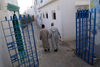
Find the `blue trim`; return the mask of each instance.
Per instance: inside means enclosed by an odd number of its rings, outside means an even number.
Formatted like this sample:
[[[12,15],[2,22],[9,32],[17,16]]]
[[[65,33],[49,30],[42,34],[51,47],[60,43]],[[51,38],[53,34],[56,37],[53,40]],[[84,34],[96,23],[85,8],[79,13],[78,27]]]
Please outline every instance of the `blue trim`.
[[[94,54],[94,50],[95,38],[95,32],[96,20],[96,9],[95,7],[94,14],[94,25],[93,36],[93,44],[92,48],[93,46],[92,53],[92,63],[93,65],[93,60]]]
[[[94,12],[92,8],[91,12],[88,12],[90,11],[85,9],[85,11],[83,10],[77,10],[76,15],[76,55],[77,55],[85,61],[91,65],[93,65],[93,61],[94,51],[95,37],[95,31],[96,17],[96,10],[95,8]],[[94,15],[94,25],[91,25],[91,17],[93,13]],[[91,36],[91,33],[93,33],[93,36]],[[91,42],[91,39],[93,39],[93,42]],[[91,31],[92,29],[93,27],[93,31]],[[79,21],[80,22],[77,21],[78,19]],[[90,51],[91,49],[92,53]],[[90,18],[89,16],[90,13]],[[79,32],[78,30],[79,28]]]
[[[89,28],[89,50],[88,50],[90,53],[90,44],[91,32],[91,11],[90,14],[90,21],[89,25],[90,23]],[[88,56],[89,57],[89,53]],[[88,59],[89,62],[89,58]]]
[[[40,2],[42,5],[43,1],[43,0],[41,0]]]
[[[76,13],[76,55],[77,53],[77,11]]]

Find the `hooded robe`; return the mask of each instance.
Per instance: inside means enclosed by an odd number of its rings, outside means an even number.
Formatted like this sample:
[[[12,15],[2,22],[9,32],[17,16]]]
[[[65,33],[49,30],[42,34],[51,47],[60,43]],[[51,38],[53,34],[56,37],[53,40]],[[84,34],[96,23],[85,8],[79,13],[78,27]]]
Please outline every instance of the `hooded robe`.
[[[51,38],[51,43],[54,50],[58,49],[57,48],[58,40],[60,36],[60,34],[57,28],[53,26],[52,26],[49,32],[49,38]]]

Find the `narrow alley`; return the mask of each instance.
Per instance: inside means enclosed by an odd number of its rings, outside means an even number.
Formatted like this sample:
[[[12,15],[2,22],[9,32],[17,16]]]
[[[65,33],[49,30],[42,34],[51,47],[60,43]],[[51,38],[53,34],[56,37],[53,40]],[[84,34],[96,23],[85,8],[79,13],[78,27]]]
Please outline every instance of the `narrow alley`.
[[[24,0],[24,2],[21,0],[0,0],[0,67],[100,67],[100,0]],[[46,32],[54,26],[53,32],[51,32],[52,33],[51,38],[53,38],[52,41],[56,42],[58,38],[56,38],[58,33],[60,33],[60,37],[57,45],[57,42],[56,44],[58,48],[53,50],[52,45],[50,39],[49,40],[49,44],[44,42],[48,42],[47,39],[44,38],[49,36],[47,35],[44,32],[42,33],[46,35],[41,35],[41,37],[42,40],[41,42],[40,38],[40,33],[41,27],[47,29]],[[48,53],[46,49],[45,51],[43,48],[44,45],[48,46],[50,43],[50,52],[48,47]],[[55,33],[54,32],[56,28],[60,31]],[[43,41],[44,44],[42,46],[42,42]],[[46,26],[42,26],[42,24],[44,25]],[[49,35],[50,35],[50,32],[49,31]],[[54,47],[56,46],[54,45],[53,45]],[[54,33],[54,37],[53,35]]]
[[[51,45],[50,44],[51,47],[50,52],[44,52],[41,41],[39,39],[40,28],[41,29],[36,23],[36,20],[35,22],[34,20],[33,25],[35,36],[36,43],[38,55],[39,61],[39,67],[100,67],[100,61],[96,62],[98,61],[94,61],[94,66],[92,66],[87,63],[83,60],[77,56],[75,54],[75,49],[76,47],[75,48],[76,44],[75,41],[64,43],[66,42],[63,42],[59,41],[58,48],[58,52],[54,52]]]

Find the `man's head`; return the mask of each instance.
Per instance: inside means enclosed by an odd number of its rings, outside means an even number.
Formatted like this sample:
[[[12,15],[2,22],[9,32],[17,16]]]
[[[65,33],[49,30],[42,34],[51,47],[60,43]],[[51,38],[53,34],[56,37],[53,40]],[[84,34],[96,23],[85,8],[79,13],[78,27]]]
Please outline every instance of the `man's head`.
[[[45,28],[45,26],[46,25],[42,24],[42,28]]]
[[[51,23],[51,26],[54,26],[54,23]]]

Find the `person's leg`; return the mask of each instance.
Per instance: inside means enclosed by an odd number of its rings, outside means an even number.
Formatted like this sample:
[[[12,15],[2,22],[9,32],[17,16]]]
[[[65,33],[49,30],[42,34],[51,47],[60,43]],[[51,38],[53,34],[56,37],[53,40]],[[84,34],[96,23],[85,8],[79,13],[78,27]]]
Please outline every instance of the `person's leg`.
[[[57,47],[56,42],[53,38],[51,41],[52,46],[54,50],[54,52],[57,52]]]
[[[57,47],[56,42],[54,42],[53,47],[54,47],[54,51],[57,52]]]
[[[56,49],[53,51],[57,52],[59,50]]]
[[[48,51],[50,51],[50,45],[48,41]]]
[[[57,46],[58,45],[54,44],[54,51],[57,52]]]
[[[54,42],[51,38],[51,44],[53,49],[55,49],[54,46]]]
[[[55,50],[53,51],[57,52],[58,51],[57,47],[58,41],[57,39],[55,42]]]
[[[50,51],[50,49],[47,50]]]

